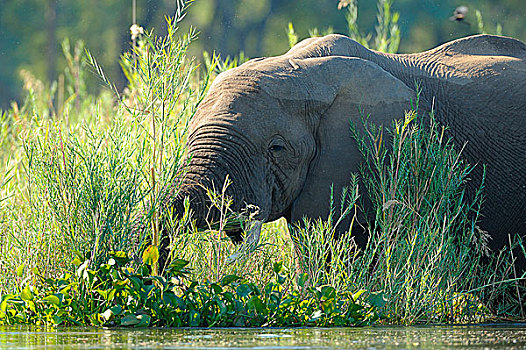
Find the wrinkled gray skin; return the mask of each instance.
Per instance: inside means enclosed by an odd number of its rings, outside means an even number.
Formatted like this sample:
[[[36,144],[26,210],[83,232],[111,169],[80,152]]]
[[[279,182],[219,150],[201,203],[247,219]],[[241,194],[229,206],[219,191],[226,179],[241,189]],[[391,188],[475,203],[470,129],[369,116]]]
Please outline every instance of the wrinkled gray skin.
[[[219,214],[207,209],[207,197],[202,187],[221,189],[227,175],[233,182],[227,192],[234,198],[234,209],[239,210],[249,204],[259,207],[258,220],[270,221],[284,216],[290,222],[297,222],[304,216],[315,218],[327,216],[331,183],[336,194],[349,183],[350,173],[358,171],[361,157],[349,130],[349,119],[359,124],[360,110],[371,115],[370,122],[390,126],[393,120],[401,118],[415,97],[415,82],[422,88],[420,111],[435,110],[439,122],[450,127],[455,144],[459,147],[468,142],[463,156],[472,164],[487,164],[485,209],[481,225],[492,237],[491,248],[499,248],[508,243],[508,234],[526,234],[526,44],[511,38],[483,35],[456,40],[426,52],[414,54],[384,54],[367,49],[345,36],[330,35],[302,41],[282,56],[254,59],[217,77],[191,124],[188,148],[192,157],[182,191],[166,203],[182,211],[182,198],[188,195],[199,226]],[[480,184],[481,170],[481,165],[472,175],[474,185]],[[356,237],[363,245],[366,237]]]

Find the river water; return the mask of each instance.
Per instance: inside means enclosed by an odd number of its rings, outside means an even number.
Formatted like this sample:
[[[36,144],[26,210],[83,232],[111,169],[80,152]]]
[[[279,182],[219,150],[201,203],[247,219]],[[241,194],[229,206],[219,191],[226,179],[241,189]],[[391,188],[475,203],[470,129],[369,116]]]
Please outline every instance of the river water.
[[[109,348],[120,349],[526,349],[526,325],[508,324],[502,325],[402,327],[328,328],[308,328],[274,329],[270,328],[244,329],[227,328],[215,329],[136,329],[68,328],[6,327],[0,327],[0,349],[105,349]]]

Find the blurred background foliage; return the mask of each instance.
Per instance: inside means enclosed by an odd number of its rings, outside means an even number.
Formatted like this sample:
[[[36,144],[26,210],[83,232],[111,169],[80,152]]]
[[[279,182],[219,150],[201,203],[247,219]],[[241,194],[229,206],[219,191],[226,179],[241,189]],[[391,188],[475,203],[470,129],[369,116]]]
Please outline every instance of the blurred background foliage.
[[[87,47],[103,66],[109,77],[121,90],[126,82],[119,65],[119,55],[131,48],[129,29],[132,23],[132,0],[0,0],[0,107],[7,108],[12,100],[20,100],[23,81],[21,72],[31,72],[35,77],[52,85],[60,82],[59,71],[79,63],[71,62],[62,53],[62,43],[67,38],[78,47]],[[195,26],[200,33],[200,39],[193,46],[191,54],[202,60],[202,51],[217,51],[222,57],[238,55],[242,51],[246,57],[268,56],[283,53],[288,49],[289,41],[287,34],[289,21],[293,23],[295,32],[300,40],[315,33],[333,32],[347,34],[346,9],[338,9],[339,0],[195,0],[189,10],[182,26]],[[526,40],[526,10],[524,0],[416,0],[395,0],[391,10],[401,13],[398,23],[401,33],[399,52],[404,53],[425,50],[450,40],[482,32],[476,17],[476,10],[481,11],[484,24],[483,32],[497,33],[497,27],[500,23],[504,35]],[[137,24],[160,35],[166,32],[165,16],[173,16],[177,7],[176,0],[136,0]],[[358,0],[358,27],[365,32],[373,31],[376,22],[377,4],[375,0]],[[454,10],[461,5],[469,7],[466,18],[461,21],[450,20]],[[100,85],[95,78],[87,79],[89,89],[96,89]]]

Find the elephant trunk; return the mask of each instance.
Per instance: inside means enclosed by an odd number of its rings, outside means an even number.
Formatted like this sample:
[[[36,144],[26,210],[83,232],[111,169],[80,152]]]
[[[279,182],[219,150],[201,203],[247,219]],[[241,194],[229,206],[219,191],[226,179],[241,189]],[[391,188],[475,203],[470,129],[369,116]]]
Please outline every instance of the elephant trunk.
[[[176,190],[165,200],[164,207],[173,210],[172,217],[182,217],[185,211],[185,199],[188,198],[193,219],[198,228],[208,228],[211,224],[218,223],[228,210],[236,212],[247,212],[251,214],[258,211],[254,218],[263,221],[267,220],[270,207],[270,197],[265,188],[265,181],[250,181],[258,179],[253,170],[255,166],[251,158],[236,153],[231,147],[215,145],[210,137],[208,141],[208,148],[194,147],[190,149],[191,159],[188,165],[185,177]],[[241,228],[233,228],[229,227],[226,232],[235,241],[241,241]],[[225,207],[229,198],[233,201],[229,208]],[[190,144],[194,146],[200,142],[195,141]]]
[[[189,208],[192,214],[192,218],[197,226],[197,227],[204,228],[208,223],[217,222],[220,218],[220,213],[218,209],[211,205],[212,204],[205,189],[198,186],[190,186],[183,183],[181,189],[176,196],[167,207],[171,208],[173,211],[173,217],[182,217],[185,212],[185,199],[188,198],[190,204]]]

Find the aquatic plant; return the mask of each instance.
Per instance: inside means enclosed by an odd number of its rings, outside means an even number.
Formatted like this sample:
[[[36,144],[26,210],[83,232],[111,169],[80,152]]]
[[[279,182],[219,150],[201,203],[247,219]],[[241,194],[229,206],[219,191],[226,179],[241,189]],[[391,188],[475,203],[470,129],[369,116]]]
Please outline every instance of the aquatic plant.
[[[78,325],[145,327],[149,326],[190,327],[216,327],[235,326],[240,327],[283,326],[343,326],[372,324],[378,319],[380,307],[374,294],[366,297],[364,291],[339,293],[330,285],[315,287],[306,285],[307,274],[300,275],[297,282],[297,288],[289,289],[290,285],[282,274],[282,263],[273,264],[274,279],[261,287],[237,275],[226,275],[216,282],[207,281],[197,282],[189,279],[188,260],[174,259],[168,267],[164,276],[153,275],[153,266],[159,256],[152,245],[143,254],[141,264],[135,268],[130,267],[131,259],[123,252],[114,252],[106,263],[101,264],[97,269],[91,269],[89,261],[76,260],[77,270],[57,278],[44,278],[39,276],[39,287],[29,284],[14,294],[3,295],[0,304],[0,324]],[[18,270],[19,276],[23,276],[23,267]]]

